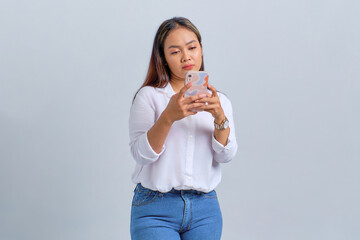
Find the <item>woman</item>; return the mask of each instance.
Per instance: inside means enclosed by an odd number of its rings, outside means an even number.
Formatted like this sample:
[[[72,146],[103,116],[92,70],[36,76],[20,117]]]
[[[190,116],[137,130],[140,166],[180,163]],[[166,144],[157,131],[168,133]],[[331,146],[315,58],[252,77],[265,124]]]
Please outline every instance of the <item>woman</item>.
[[[130,113],[129,126],[131,153],[137,164],[132,177],[133,182],[137,185],[134,191],[131,214],[131,236],[133,240],[148,239],[155,240],[190,239],[201,240],[220,239],[222,230],[222,217],[215,189],[221,179],[220,163],[229,162],[234,156],[237,150],[231,104],[229,100],[212,86],[208,85],[209,93],[188,98],[184,98],[184,93],[192,84],[184,85],[186,71],[204,71],[203,53],[200,33],[192,23],[186,18],[177,17],[164,21],[159,28],[155,37],[148,73],[145,81],[134,98]]]

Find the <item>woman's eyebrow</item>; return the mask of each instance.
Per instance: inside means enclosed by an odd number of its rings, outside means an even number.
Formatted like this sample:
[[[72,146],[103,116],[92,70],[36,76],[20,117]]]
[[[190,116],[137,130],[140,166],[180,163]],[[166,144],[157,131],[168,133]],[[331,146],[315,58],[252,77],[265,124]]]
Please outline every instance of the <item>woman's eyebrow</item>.
[[[178,45],[172,45],[168,47],[168,49],[173,48],[180,48],[180,46]],[[194,42],[196,42],[196,40],[192,40],[187,43],[184,45],[188,45]]]

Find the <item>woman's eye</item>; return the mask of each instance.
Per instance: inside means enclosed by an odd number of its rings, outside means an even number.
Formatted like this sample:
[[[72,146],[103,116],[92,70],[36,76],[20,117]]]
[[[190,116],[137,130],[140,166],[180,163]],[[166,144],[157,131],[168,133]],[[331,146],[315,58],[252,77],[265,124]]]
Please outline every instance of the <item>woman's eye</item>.
[[[173,55],[174,55],[178,53],[178,51],[174,52],[170,53]]]
[[[192,46],[194,47],[190,47],[190,50],[196,49],[196,46]]]

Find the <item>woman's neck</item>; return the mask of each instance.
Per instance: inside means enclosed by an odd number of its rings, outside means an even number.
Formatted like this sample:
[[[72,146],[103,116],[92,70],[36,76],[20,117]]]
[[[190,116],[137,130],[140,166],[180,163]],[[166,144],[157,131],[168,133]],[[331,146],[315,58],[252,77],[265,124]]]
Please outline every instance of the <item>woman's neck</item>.
[[[184,87],[184,83],[185,79],[177,77],[178,76],[171,76],[171,78],[169,82],[175,93],[177,93],[181,90],[180,89]]]

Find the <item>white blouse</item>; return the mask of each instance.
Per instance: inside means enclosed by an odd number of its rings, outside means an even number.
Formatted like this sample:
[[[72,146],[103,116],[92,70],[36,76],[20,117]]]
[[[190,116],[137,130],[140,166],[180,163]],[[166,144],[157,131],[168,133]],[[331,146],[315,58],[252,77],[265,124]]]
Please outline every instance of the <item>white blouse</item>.
[[[168,192],[173,188],[179,190],[187,190],[192,189],[204,192],[210,192],[218,185],[221,179],[221,174],[220,163],[227,163],[236,155],[237,147],[231,102],[224,94],[218,93],[223,110],[229,121],[230,133],[225,147],[214,138],[214,120],[210,113],[204,111],[182,119],[173,123],[168,134],[161,152],[159,154],[154,151],[148,142],[147,131],[152,127],[166,107],[172,95],[176,94],[169,83],[165,88],[143,87],[138,93],[134,101],[130,111],[129,126],[129,130],[131,153],[136,162],[136,166],[132,176],[132,180],[135,184],[141,183],[144,187],[162,192]]]

